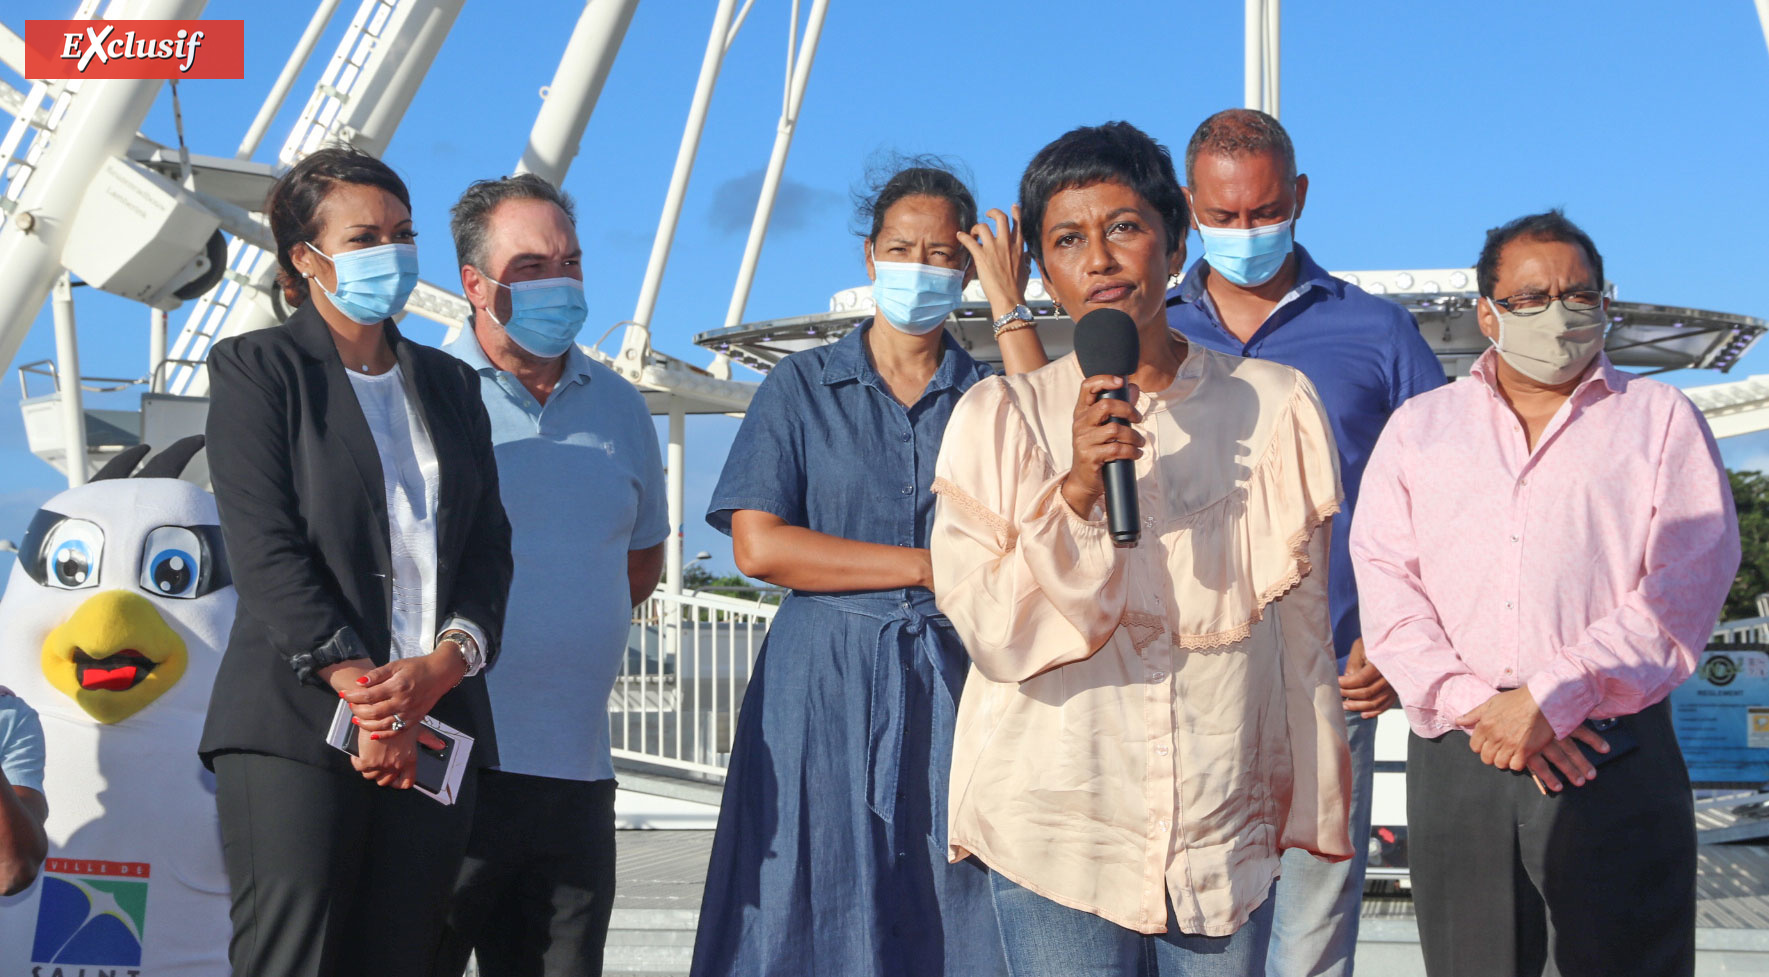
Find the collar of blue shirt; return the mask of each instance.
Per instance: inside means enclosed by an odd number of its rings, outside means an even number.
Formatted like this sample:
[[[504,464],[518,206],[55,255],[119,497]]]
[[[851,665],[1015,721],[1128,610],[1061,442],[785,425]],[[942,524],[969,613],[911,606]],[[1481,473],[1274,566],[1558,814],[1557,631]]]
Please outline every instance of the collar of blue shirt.
[[[853,380],[881,389],[883,381],[867,355],[862,339],[864,332],[873,325],[867,324],[855,329],[831,346],[820,379],[827,386]],[[975,360],[957,342],[950,333],[942,330],[944,354],[935,374],[923,395],[954,387],[967,379],[974,381],[990,374],[990,367]]]
[[[461,327],[455,339],[445,346],[446,351],[460,359],[485,377],[493,377],[502,372],[486,356],[469,321]],[[589,358],[575,342],[568,347],[559,389],[578,382],[587,383],[593,378]]]
[[[1298,243],[1293,246],[1298,260],[1297,281],[1293,291],[1316,287],[1333,290],[1337,281],[1328,272],[1315,262],[1305,248]],[[1169,296],[1168,305],[1197,302],[1205,294],[1207,259],[1200,257],[1193,262],[1177,287]]]

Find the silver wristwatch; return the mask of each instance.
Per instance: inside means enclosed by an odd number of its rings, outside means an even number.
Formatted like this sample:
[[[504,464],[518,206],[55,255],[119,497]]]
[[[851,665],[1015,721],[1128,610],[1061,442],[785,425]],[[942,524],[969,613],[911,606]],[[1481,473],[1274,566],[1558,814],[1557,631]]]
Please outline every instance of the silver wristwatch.
[[[450,628],[442,633],[439,637],[438,643],[451,640],[456,642],[458,651],[467,667],[465,678],[476,674],[484,667],[484,654],[477,641],[468,631],[460,628]]]
[[[1032,313],[1025,305],[1021,304],[1000,317],[993,322],[993,336],[998,338],[1002,332],[1025,327],[1035,324],[1035,319]],[[1013,325],[1017,322],[1025,325]]]

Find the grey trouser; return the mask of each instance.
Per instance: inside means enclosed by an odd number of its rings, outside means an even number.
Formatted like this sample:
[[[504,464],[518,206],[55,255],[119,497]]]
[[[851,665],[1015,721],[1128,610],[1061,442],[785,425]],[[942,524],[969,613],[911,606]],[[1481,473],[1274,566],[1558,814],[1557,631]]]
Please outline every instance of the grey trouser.
[[[1527,772],[1502,771],[1482,764],[1463,732],[1410,740],[1407,771],[1409,859],[1422,946],[1430,977],[1507,977],[1543,974],[1571,977],[1687,977],[1693,973],[1696,851],[1692,792],[1665,702],[1620,721],[1637,737],[1638,748],[1599,767],[1594,780],[1544,797]]]

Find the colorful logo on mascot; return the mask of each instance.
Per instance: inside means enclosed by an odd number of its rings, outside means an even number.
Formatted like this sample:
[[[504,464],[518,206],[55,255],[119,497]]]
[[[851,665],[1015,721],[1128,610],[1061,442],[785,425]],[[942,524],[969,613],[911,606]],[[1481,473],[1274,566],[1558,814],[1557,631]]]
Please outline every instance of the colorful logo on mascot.
[[[34,963],[83,967],[140,967],[150,871],[148,863],[51,858],[45,861],[32,955]]]

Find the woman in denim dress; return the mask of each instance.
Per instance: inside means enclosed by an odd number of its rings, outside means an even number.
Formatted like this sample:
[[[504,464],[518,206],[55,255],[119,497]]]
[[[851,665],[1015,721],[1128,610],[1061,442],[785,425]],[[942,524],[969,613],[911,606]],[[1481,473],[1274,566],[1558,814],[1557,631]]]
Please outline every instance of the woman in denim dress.
[[[1020,305],[1027,267],[1016,226],[1000,211],[991,212],[1001,233],[976,223],[976,204],[962,182],[940,165],[912,165],[895,172],[861,207],[865,261],[879,311],[837,343],[790,355],[774,368],[753,398],[708,509],[708,522],[733,536],[736,565],[746,574],[790,589],[757,660],[741,709],[701,912],[692,972],[695,977],[820,974],[988,977],[1006,973],[985,870],[973,861],[947,864],[946,798],[956,704],[968,667],[967,653],[933,601],[928,543],[933,516],[934,465],[947,421],[961,394],[990,373],[942,328],[965,282],[980,276],[997,317]],[[1030,328],[1002,332],[1009,369],[1043,362],[1043,350]]]

